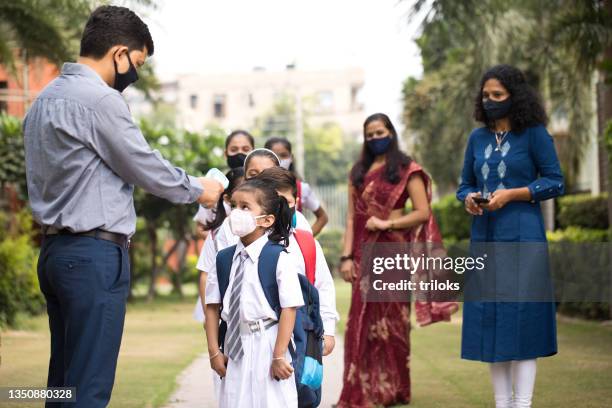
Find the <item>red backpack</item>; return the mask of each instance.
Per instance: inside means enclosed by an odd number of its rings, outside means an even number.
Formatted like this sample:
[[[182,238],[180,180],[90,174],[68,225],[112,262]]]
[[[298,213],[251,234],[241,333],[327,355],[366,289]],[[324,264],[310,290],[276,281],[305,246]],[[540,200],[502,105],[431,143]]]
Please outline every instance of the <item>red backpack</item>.
[[[303,230],[298,229],[294,229],[294,235],[299,246],[304,259],[305,265],[305,273],[307,278],[310,283],[314,285],[315,280],[316,260],[316,247],[314,237],[310,232]]]

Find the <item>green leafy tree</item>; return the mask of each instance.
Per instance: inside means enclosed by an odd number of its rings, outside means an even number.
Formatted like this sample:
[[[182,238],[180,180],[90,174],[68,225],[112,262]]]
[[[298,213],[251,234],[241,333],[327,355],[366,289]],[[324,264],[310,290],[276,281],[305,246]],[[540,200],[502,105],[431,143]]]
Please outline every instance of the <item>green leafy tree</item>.
[[[78,53],[82,30],[92,10],[101,5],[112,3],[109,1],[85,0],[12,0],[0,2],[0,63],[20,82],[19,65],[36,57],[42,57],[59,66],[66,61],[74,61]],[[151,64],[147,64],[139,72],[140,80],[135,84],[136,88],[142,91],[148,99],[153,99],[152,92],[159,89],[159,84],[154,74],[154,69]],[[118,1],[118,5],[134,8],[141,14],[155,8],[157,2],[153,0]]]
[[[138,188],[135,195],[135,204],[138,215],[144,219],[144,224],[139,224],[140,228],[134,238],[137,243],[140,237],[149,245],[149,259],[145,262],[150,269],[149,280],[148,298],[152,299],[156,295],[155,286],[156,280],[172,255],[182,246],[186,246],[194,238],[192,234],[192,217],[197,209],[197,205],[188,206],[184,205],[174,205],[167,201],[146,193]],[[144,120],[140,124],[141,129],[152,148],[159,150],[163,157],[174,165],[182,168],[191,174],[198,175],[203,175],[212,167],[219,167],[223,165],[222,150],[224,135],[217,128],[208,129],[202,134],[178,130],[174,128],[155,126]],[[181,286],[183,271],[180,267],[178,273],[171,276],[175,292],[182,294]],[[166,239],[172,239],[175,244],[167,251],[162,253],[162,246]],[[180,255],[179,264],[184,265],[184,254]],[[140,269],[135,264],[135,270]]]
[[[471,107],[480,76],[488,67],[500,63],[510,63],[522,69],[532,84],[539,89],[553,119],[567,120],[569,132],[562,142],[560,155],[569,186],[575,179],[588,137],[593,113],[592,80],[598,56],[609,42],[610,25],[600,1],[547,0],[525,0],[501,1],[493,0],[457,2],[446,0],[434,0],[433,2],[417,1],[414,6],[412,18],[422,17],[421,34],[417,41],[423,57],[424,73],[422,80],[408,80],[404,87],[405,111],[404,116],[407,127],[420,147],[419,153],[426,166],[428,161],[439,162],[443,160],[432,156],[447,153],[432,138],[445,145],[464,146],[469,130],[476,125],[471,118]],[[450,174],[459,174],[461,160],[449,160],[445,166],[428,166],[439,184],[449,191],[456,187],[456,179],[451,179]],[[432,108],[424,112],[417,103],[424,100]]]
[[[305,174],[301,175],[306,181],[313,185],[325,185],[346,184],[350,168],[359,155],[361,144],[347,137],[339,126],[332,122],[314,125],[311,112],[314,99],[305,96],[303,103],[304,107],[303,117]],[[272,137],[284,137],[292,142],[295,155],[295,115],[294,98],[290,95],[282,95],[277,101],[269,113],[257,119],[253,133],[258,146],[264,145],[266,140]]]
[[[74,40],[79,34],[74,24],[76,20],[81,20],[81,27],[91,7],[91,2],[87,1],[52,0],[14,0],[0,2],[0,62],[12,72],[16,72],[16,62],[20,58],[44,57],[57,64],[70,59],[73,54]]]
[[[16,192],[18,199],[27,200],[27,191],[25,165],[25,156],[21,123],[19,119],[0,112],[0,157],[3,157],[0,161],[0,197],[4,197],[3,192],[10,190]]]

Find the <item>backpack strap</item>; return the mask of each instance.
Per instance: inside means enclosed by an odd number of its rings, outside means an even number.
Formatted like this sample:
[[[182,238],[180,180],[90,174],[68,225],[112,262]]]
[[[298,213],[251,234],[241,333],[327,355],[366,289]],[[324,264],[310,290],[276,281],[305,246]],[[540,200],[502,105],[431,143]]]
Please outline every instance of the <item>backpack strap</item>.
[[[315,280],[316,266],[316,246],[315,242],[314,237],[310,232],[304,230],[294,229],[294,235],[299,246],[304,259],[306,276],[309,282],[314,285]]]
[[[273,241],[269,240],[263,247],[259,257],[258,266],[258,273],[260,282],[265,296],[268,302],[279,318],[281,310],[276,272],[278,260],[281,252],[285,250],[284,246]]]
[[[229,281],[230,277],[233,258],[234,253],[236,249],[236,245],[233,245],[218,252],[216,259],[217,278],[218,278],[219,287],[221,298],[221,306],[222,306],[225,293],[229,285]]]
[[[218,252],[216,259],[216,267],[220,293],[221,298],[220,311],[223,311],[223,299],[229,285],[229,281],[234,253],[237,245],[233,245]],[[218,343],[221,349],[224,350],[224,342],[227,329],[227,323],[221,319],[218,335]]]
[[[302,184],[301,180],[297,180],[296,182],[297,192],[297,211],[303,212],[302,211]]]

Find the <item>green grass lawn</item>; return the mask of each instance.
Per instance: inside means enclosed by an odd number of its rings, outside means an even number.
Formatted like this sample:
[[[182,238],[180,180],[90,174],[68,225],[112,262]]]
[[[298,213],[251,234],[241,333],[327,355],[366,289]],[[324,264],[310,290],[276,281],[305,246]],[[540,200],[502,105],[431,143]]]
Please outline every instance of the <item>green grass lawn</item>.
[[[192,311],[196,300],[190,297],[184,300],[170,299],[159,299],[151,303],[140,301],[129,305],[113,394],[110,406],[121,408],[143,408],[162,406],[176,386],[175,378],[198,354],[206,350],[204,334],[200,324],[192,319]],[[23,320],[21,330],[2,332],[2,338],[0,374],[0,386],[43,386],[46,381],[46,375],[49,353],[49,337],[46,316]],[[17,403],[9,405],[1,402],[0,407],[41,407],[41,403]]]
[[[559,354],[555,356],[539,360],[534,403],[534,407],[577,408],[600,408],[612,406],[612,326],[604,326],[599,323],[567,319],[560,317],[558,323]],[[492,391],[487,364],[460,359],[461,323],[461,310],[453,318],[453,323],[439,323],[423,328],[414,325],[411,334],[411,354],[412,408],[461,408],[494,407]],[[336,280],[338,307],[341,317],[340,332],[344,332],[350,297],[350,285]]]
[[[166,401],[176,385],[175,378],[193,359],[197,354],[206,350],[203,332],[199,324],[192,319],[191,314],[195,300],[189,298],[181,301],[174,299],[159,299],[152,303],[138,302],[129,306],[114,392],[110,407],[129,408],[158,407]],[[577,321],[559,318],[559,352],[557,356],[539,360],[534,407],[577,408],[596,408],[612,406],[612,327],[593,322]],[[413,400],[410,406],[414,408],[461,408],[492,407],[492,394],[487,364],[466,361],[459,358],[461,321],[458,313],[452,323],[440,323],[424,328],[414,328],[411,334],[412,349],[411,366]],[[50,340],[45,316],[22,320],[21,330],[2,332],[0,376],[0,386],[39,386],[45,383]],[[350,298],[350,286],[337,280],[338,309],[342,318],[338,333],[344,333]],[[40,407],[41,404],[18,403],[5,407]]]

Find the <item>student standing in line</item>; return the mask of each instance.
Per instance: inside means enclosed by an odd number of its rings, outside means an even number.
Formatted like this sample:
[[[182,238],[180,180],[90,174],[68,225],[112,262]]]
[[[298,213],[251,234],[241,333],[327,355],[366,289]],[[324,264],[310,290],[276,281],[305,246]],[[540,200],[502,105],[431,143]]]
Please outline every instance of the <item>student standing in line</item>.
[[[229,169],[242,168],[247,154],[254,149],[254,138],[246,130],[235,130],[228,135],[225,141],[224,155]],[[196,223],[196,236],[201,239],[206,239],[208,232],[205,225],[215,219],[215,210],[205,208],[201,205],[193,219]],[[229,204],[225,205],[226,214],[229,213]]]
[[[335,347],[335,330],[339,317],[336,307],[336,295],[333,278],[319,242],[308,231],[302,231],[306,234],[301,236],[305,239],[309,239],[314,243],[315,249],[315,276],[314,285],[318,290],[320,302],[320,312],[324,328],[324,344],[323,355],[329,355]],[[278,193],[285,197],[294,215],[296,214],[297,191],[295,174],[285,169],[277,166],[262,171],[255,179],[274,185]],[[294,223],[292,223],[292,231],[289,242],[288,251],[298,253],[299,262],[299,273],[306,275],[306,262],[305,257],[311,254],[305,255],[298,238]],[[295,220],[296,216],[291,218]]]
[[[281,251],[276,268],[276,279],[281,310],[278,317],[269,304],[261,284],[258,272],[262,251],[269,240],[287,246],[290,230],[291,211],[285,198],[277,193],[273,186],[258,180],[248,180],[233,192],[231,200],[232,208],[229,218],[232,232],[240,238],[234,251],[229,282],[222,299],[220,282],[216,271],[209,273],[206,289],[206,329],[211,367],[221,377],[219,407],[297,407],[297,390],[288,346],[291,339],[296,317],[296,309],[304,304],[296,266],[296,260],[289,252]],[[219,318],[228,323],[222,350],[219,341]]]
[[[291,143],[286,138],[274,137],[267,140],[264,147],[271,150],[280,158],[280,166],[294,173],[298,177],[297,186],[297,211],[302,212],[309,210],[313,212],[316,218],[315,223],[311,226],[314,236],[317,236],[328,222],[328,216],[325,210],[322,206],[318,198],[310,185],[304,181],[300,179],[295,170],[294,161]]]
[[[209,273],[216,268],[215,260],[218,252],[223,249],[238,243],[239,237],[232,233],[227,216],[215,233],[214,242],[205,242],[213,239],[209,236],[205,241],[204,247],[213,248],[215,252],[209,251],[198,263],[198,269]],[[246,158],[244,170],[245,180],[254,177],[267,168],[278,167],[279,160],[274,153],[267,149],[260,148],[252,151]],[[304,216],[300,213],[296,213],[296,228],[312,232],[308,223]]]
[[[207,274],[207,260],[210,259],[214,262],[219,247],[218,236],[224,221],[231,211],[230,204],[230,199],[232,191],[244,181],[244,171],[242,167],[238,167],[231,170],[226,173],[229,184],[220,198],[215,209],[215,218],[204,225],[205,230],[208,234],[199,256],[196,266],[199,272],[199,296],[194,311],[194,318],[200,322],[204,322],[204,302],[201,300],[204,299]]]
[[[220,226],[216,227],[214,238],[208,236],[205,241],[201,254],[198,260],[198,270],[205,274],[216,268],[215,261],[217,253],[221,250],[237,243],[239,238],[231,232],[229,221],[226,216],[222,221]],[[273,167],[278,167],[279,159],[271,150],[260,148],[250,152],[245,159],[245,166],[242,173],[245,180],[250,173],[250,178],[254,177],[264,170]],[[310,226],[305,218],[301,213],[296,213],[296,228],[312,232]],[[194,312],[194,316],[196,320],[203,321],[203,316],[200,317],[200,310],[203,305],[197,303]],[[224,205],[226,214],[228,214],[227,202]]]

